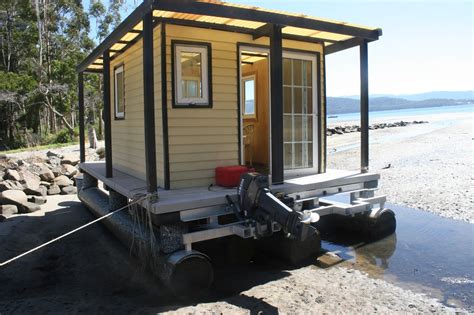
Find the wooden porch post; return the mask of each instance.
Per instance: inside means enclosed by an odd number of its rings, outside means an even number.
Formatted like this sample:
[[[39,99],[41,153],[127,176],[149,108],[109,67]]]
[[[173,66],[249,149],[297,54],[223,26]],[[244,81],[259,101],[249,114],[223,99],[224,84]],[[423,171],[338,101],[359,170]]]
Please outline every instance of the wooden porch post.
[[[364,40],[360,45],[360,98],[361,132],[361,172],[365,173],[368,171],[369,163],[369,103],[368,80],[368,53],[367,40]]]
[[[111,106],[110,87],[111,83],[110,76],[110,54],[108,49],[103,52],[103,104],[104,108],[103,115],[104,121],[105,151],[105,155],[106,177],[109,178],[113,176],[112,163],[112,148],[111,125]]]
[[[270,31],[270,50],[271,96],[271,141],[272,163],[272,184],[281,184],[284,180],[283,145],[283,75],[282,38],[282,26],[273,24],[272,23]]]
[[[145,145],[146,178],[147,186],[147,191],[150,193],[156,192],[157,188],[156,152],[155,129],[155,114],[154,91],[154,71],[153,48],[153,15],[151,10],[143,16],[143,80],[144,102],[144,123]]]
[[[164,177],[164,189],[169,191],[170,187],[170,176],[169,153],[168,123],[168,101],[167,78],[167,70],[166,47],[166,23],[162,22],[161,25],[161,72],[162,106],[162,119],[163,141],[163,155]]]
[[[85,162],[85,140],[84,129],[85,131],[84,124],[84,91],[83,76],[83,72],[79,72],[78,75],[78,98],[79,120],[79,133],[80,155],[80,161],[81,163]]]

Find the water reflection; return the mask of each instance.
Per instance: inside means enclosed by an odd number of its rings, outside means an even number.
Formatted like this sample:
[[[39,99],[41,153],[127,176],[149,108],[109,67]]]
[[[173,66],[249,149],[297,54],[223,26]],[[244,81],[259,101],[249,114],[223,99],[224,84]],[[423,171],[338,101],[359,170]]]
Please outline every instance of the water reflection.
[[[370,243],[352,233],[344,233],[340,231],[323,230],[322,236],[323,240],[322,246],[325,250],[335,253],[344,260],[341,265],[365,272],[371,277],[384,279],[397,285],[430,295],[441,300],[446,304],[460,306],[474,312],[474,225],[460,221],[443,218],[426,212],[395,206],[390,206],[396,212],[397,224],[397,233],[376,242]]]

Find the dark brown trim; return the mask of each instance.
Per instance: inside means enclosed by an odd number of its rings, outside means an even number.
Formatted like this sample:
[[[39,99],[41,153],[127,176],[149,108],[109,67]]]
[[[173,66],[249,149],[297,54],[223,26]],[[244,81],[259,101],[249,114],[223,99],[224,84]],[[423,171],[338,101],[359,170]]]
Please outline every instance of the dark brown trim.
[[[327,169],[327,136],[326,132],[327,128],[327,118],[328,114],[327,109],[327,102],[326,81],[327,83],[326,76],[326,59],[325,48],[323,45],[322,61],[323,59],[323,75],[324,79],[323,88],[322,94],[323,92],[323,102],[324,114],[322,117],[322,121],[323,125],[322,129],[323,137],[323,141],[322,145],[323,151],[324,165],[323,163],[321,172],[325,173]]]
[[[254,10],[246,8],[227,6],[211,3],[195,1],[196,0],[184,0],[177,2],[174,0],[154,0],[153,8],[159,10],[185,13],[220,17],[267,23],[276,24],[284,26],[290,26],[302,28],[360,37],[368,39],[378,39],[380,32],[378,29],[374,30],[370,30],[342,24],[305,18],[300,16],[282,14],[271,12]]]
[[[145,1],[139,5],[115,30],[101,43],[77,66],[77,72],[85,71],[90,64],[101,55],[106,51],[104,50],[110,49],[112,45],[116,43],[130,30],[142,19],[143,14],[152,10],[152,5],[151,7],[150,1]]]
[[[81,163],[85,162],[85,136],[84,131],[85,133],[84,111],[84,83],[83,72],[79,72],[78,75],[78,99],[79,121],[79,133],[80,155],[80,161]]]
[[[164,184],[164,189],[169,191],[170,187],[170,170],[169,155],[168,114],[167,75],[167,69],[166,42],[167,44],[166,35],[166,23],[161,23],[161,88],[162,92],[161,96],[162,100],[162,121],[163,143],[163,152]]]
[[[367,41],[364,41],[360,46],[360,100],[361,134],[361,172],[367,172],[369,167],[369,103],[368,80],[368,48]]]
[[[318,167],[318,173],[322,173],[322,165],[323,161],[322,157],[323,151],[322,146],[323,148],[322,128],[321,123],[322,125],[322,113],[321,90],[321,54],[318,52],[314,52],[316,55],[316,73],[317,83],[316,87],[317,91],[317,98],[316,102],[317,106],[318,126]],[[314,99],[313,101],[313,112],[314,110]],[[314,146],[314,140],[313,143]]]
[[[252,36],[253,40],[256,40],[260,38],[265,36],[269,36],[271,32],[272,26],[272,24],[268,24],[268,23],[254,30]]]
[[[270,86],[271,102],[271,127],[272,174],[272,184],[282,184],[284,181],[283,130],[283,58],[282,35],[282,27],[279,25],[273,25],[270,34],[270,64],[271,82]]]
[[[172,63],[171,71],[172,77],[172,108],[213,108],[213,94],[212,71],[212,44],[208,42],[196,41],[171,40],[172,49],[171,53]],[[176,70],[176,59],[175,61],[176,47],[177,45],[181,45],[196,46],[206,47],[208,54],[207,59],[208,57],[208,103],[203,105],[189,104],[178,104],[176,97],[176,80],[175,76]]]
[[[157,178],[156,155],[156,141],[155,124],[154,77],[153,31],[154,29],[153,20],[153,12],[149,12],[143,15],[143,90],[144,112],[144,125],[145,147],[146,180],[148,193],[153,193],[157,191]]]
[[[364,42],[364,40],[360,38],[352,38],[347,40],[338,42],[331,45],[325,47],[325,54],[327,55],[338,52],[344,50],[359,46],[360,45]],[[370,42],[373,40],[370,40],[366,42]]]
[[[104,127],[105,149],[105,157],[106,177],[110,179],[113,175],[112,150],[112,138],[111,115],[110,86],[111,85],[110,74],[110,55],[108,50],[106,49],[103,55],[104,64],[103,69],[103,100]]]
[[[114,100],[113,104],[114,110],[114,120],[125,120],[126,111],[125,92],[125,69],[124,62],[122,62],[114,66],[113,77],[113,92]],[[123,117],[118,117],[117,114],[117,106],[116,101],[117,103],[116,92],[116,70],[121,67],[123,67],[123,72],[122,70],[123,76],[123,94],[124,98],[123,100],[124,104],[124,108]]]
[[[242,126],[241,119],[242,121],[241,106],[241,84],[240,80],[241,74],[240,55],[240,51],[241,43],[237,43],[237,56],[236,60],[237,64],[237,77],[236,81],[237,85],[237,118],[238,140],[238,160],[240,165],[243,165],[245,161],[242,160]]]

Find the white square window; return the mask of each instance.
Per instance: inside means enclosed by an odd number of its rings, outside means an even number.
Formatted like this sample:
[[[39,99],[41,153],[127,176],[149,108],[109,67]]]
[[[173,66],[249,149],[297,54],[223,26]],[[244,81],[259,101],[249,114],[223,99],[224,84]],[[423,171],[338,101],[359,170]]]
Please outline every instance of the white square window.
[[[123,119],[125,116],[125,99],[124,70],[124,66],[120,65],[119,67],[115,68],[114,73],[114,92],[115,114],[115,118],[119,119]]]
[[[256,75],[250,75],[242,78],[242,85],[243,89],[242,93],[243,99],[243,118],[256,118],[257,108],[256,109],[257,104],[256,89]]]
[[[210,55],[209,46],[207,45],[174,43],[174,50],[174,105],[178,106],[189,107],[195,106],[197,107],[202,106],[204,107],[211,106],[210,97],[210,88],[211,84],[209,63]]]

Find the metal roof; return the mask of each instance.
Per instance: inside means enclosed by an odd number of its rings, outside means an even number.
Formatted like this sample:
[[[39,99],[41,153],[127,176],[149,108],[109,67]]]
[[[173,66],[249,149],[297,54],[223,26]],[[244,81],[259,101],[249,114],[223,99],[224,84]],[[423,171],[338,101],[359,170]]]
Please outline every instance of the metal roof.
[[[228,3],[218,0],[145,0],[82,62],[77,67],[78,72],[101,72],[103,68],[102,55],[108,48],[112,59],[123,52],[141,38],[143,27],[142,19],[144,14],[153,11],[153,16],[156,23],[164,22],[174,24],[186,25],[251,34],[255,38],[268,35],[268,26],[272,24],[281,25],[283,38],[304,41],[319,42],[324,45],[326,54],[332,53],[359,45],[363,41],[376,41],[382,33],[380,28],[369,27],[343,22],[274,10],[265,9],[253,6]]]

